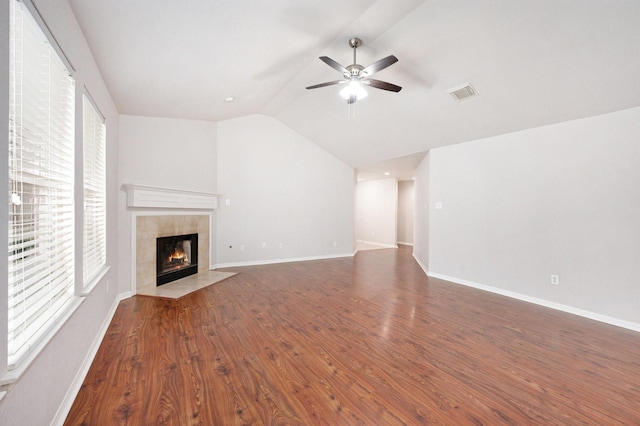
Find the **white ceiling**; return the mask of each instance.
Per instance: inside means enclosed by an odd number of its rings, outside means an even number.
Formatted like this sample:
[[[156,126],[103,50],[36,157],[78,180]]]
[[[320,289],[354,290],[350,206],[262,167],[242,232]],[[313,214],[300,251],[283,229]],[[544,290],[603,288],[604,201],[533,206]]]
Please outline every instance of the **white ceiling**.
[[[314,1],[292,0],[189,0],[181,2],[170,0],[101,1],[69,0],[118,108],[124,114],[217,121],[257,113],[273,116],[370,178],[389,170],[392,177],[409,178],[424,152],[432,148],[623,109],[640,105],[640,0],[334,0]],[[352,61],[348,38],[358,36],[364,41],[358,52],[358,62],[364,66],[393,53],[400,61],[375,77],[404,87],[398,94],[368,88],[369,96],[350,109],[338,94],[338,85],[309,91],[304,87],[341,78],[339,73],[317,59],[324,54],[346,66]],[[479,96],[456,103],[446,90],[471,81]],[[231,104],[222,101],[231,95],[237,100]]]

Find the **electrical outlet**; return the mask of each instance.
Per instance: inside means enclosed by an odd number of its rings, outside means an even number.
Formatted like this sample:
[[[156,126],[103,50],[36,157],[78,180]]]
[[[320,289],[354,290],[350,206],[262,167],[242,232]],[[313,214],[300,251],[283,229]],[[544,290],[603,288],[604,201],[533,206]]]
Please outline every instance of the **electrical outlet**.
[[[266,248],[267,247],[267,243],[266,242],[262,242],[262,248]]]
[[[279,243],[279,248],[282,249],[283,247],[283,243]]]
[[[554,285],[559,285],[559,276],[557,275],[551,275],[551,284]]]
[[[245,246],[244,245],[240,245],[240,251],[244,251],[245,250]]]

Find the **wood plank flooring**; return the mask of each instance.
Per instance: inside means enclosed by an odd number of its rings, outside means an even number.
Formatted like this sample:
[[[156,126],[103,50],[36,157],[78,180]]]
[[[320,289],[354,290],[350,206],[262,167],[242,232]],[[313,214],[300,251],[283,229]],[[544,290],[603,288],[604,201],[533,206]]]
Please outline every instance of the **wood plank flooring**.
[[[229,269],[240,274],[175,301],[139,296],[122,301],[65,423],[71,425],[242,425],[252,424],[329,425],[430,424],[459,425],[616,425],[640,425],[640,334],[523,302],[426,277],[412,257],[410,247],[397,249],[367,251],[350,258]]]

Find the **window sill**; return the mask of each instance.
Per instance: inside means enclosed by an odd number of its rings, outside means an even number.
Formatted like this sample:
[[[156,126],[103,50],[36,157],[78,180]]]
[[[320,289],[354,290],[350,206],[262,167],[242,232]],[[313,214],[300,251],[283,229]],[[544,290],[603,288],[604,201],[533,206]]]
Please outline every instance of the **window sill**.
[[[31,363],[35,360],[57,333],[84,301],[84,297],[76,297],[61,316],[57,319],[54,326],[32,347],[30,351],[23,359],[4,374],[0,379],[0,401],[9,392],[11,388],[15,383],[29,367]]]
[[[84,297],[88,296],[98,284],[106,275],[110,270],[112,266],[104,266],[89,282],[85,284],[79,294],[79,296]]]

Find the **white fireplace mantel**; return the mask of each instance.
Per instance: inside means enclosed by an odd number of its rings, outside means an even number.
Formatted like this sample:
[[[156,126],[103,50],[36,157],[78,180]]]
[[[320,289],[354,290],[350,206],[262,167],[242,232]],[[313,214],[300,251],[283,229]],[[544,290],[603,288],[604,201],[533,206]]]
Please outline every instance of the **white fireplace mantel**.
[[[199,209],[212,210],[217,208],[217,204],[218,194],[156,187],[133,184],[125,184],[122,186],[125,190],[127,195],[127,208],[131,209],[140,208],[159,208],[182,209]]]

